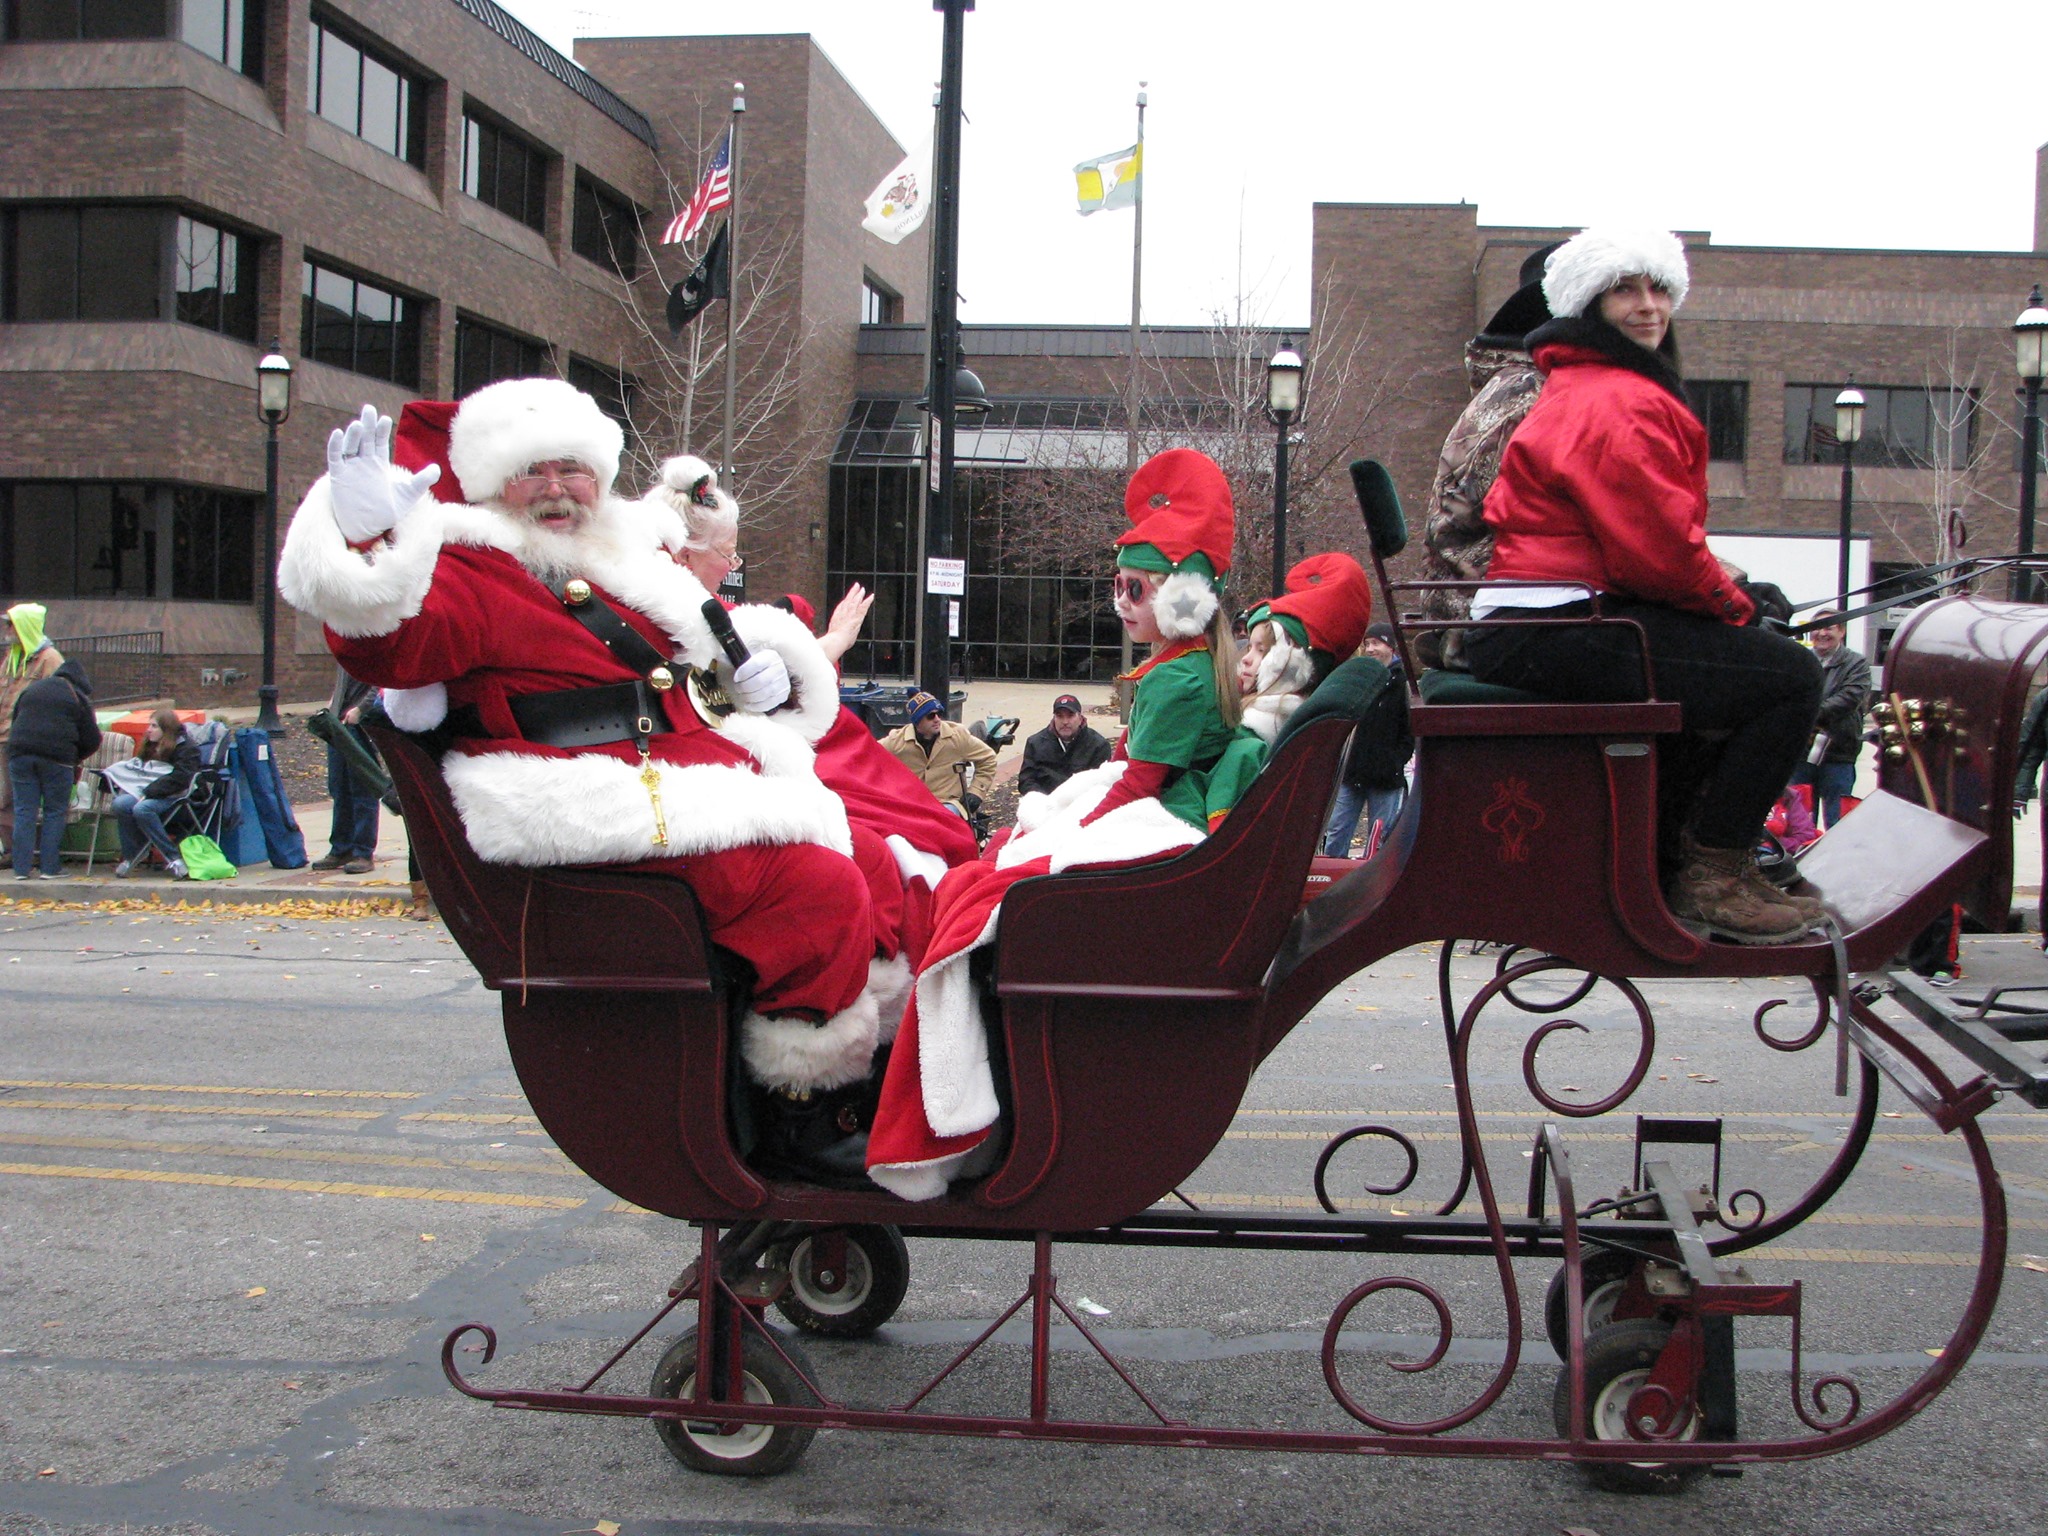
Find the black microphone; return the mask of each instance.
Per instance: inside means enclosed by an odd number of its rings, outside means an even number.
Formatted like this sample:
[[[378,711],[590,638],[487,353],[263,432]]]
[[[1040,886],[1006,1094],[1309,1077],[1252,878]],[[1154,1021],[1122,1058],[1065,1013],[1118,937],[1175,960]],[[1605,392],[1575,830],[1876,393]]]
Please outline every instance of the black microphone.
[[[702,612],[708,627],[729,661],[736,670],[751,659],[750,651],[738,635],[722,602],[714,597],[706,600],[702,606]]]

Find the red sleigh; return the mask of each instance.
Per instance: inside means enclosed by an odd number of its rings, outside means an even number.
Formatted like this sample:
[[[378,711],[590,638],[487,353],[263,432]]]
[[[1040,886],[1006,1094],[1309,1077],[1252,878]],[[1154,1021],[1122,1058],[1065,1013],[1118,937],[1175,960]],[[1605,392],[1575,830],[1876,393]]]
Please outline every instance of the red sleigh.
[[[485,1327],[466,1323],[443,1344],[443,1367],[458,1389],[499,1406],[648,1417],[677,1458],[702,1470],[761,1474],[790,1465],[821,1427],[1183,1446],[1574,1459],[1616,1487],[1667,1486],[1716,1465],[1821,1455],[1872,1439],[1923,1407],[1964,1364],[1988,1323],[2006,1258],[2004,1201],[1977,1116],[2004,1092],[2048,1104],[2048,1070],[1899,977],[1900,1000],[1982,1069],[1958,1084],[1937,1063],[1916,1027],[1883,1015],[1850,981],[1878,979],[1914,934],[1956,902],[2000,929],[2012,894],[2006,810],[2028,677],[2048,647],[2048,610],[1962,597],[1924,607],[1894,644],[1888,673],[1899,725],[1884,784],[1806,857],[1801,872],[1840,915],[1838,931],[1789,946],[1741,947],[1700,940],[1672,920],[1658,891],[1655,849],[1656,744],[1679,725],[1676,704],[1415,703],[1416,789],[1382,853],[1300,903],[1351,722],[1327,717],[1291,735],[1216,836],[1168,863],[1021,882],[1006,898],[989,978],[1006,1093],[1006,1148],[992,1171],[928,1203],[767,1180],[747,1164],[733,1047],[733,994],[686,886],[643,874],[488,866],[474,856],[435,763],[407,737],[379,733],[424,873],[453,934],[502,1003],[510,1053],[535,1114],[566,1156],[623,1200],[697,1226],[696,1255],[653,1320],[578,1388],[482,1387],[455,1368],[458,1340]],[[1583,1203],[1573,1190],[1567,1136],[1552,1122],[1538,1135],[1523,1209],[1504,1205],[1482,1150],[1466,1057],[1481,1015],[1517,1007],[1539,1014],[1523,1056],[1528,1091],[1560,1120],[1614,1112],[1645,1078],[1655,1025],[1631,978],[1801,976],[1813,986],[1813,1020],[1790,1034],[1757,1017],[1761,1045],[1794,1052],[1833,1038],[1857,1098],[1851,1129],[1824,1174],[1779,1212],[1720,1184],[1719,1120],[1637,1120],[1636,1178],[1620,1198]],[[1439,987],[1460,1134],[1455,1192],[1432,1212],[1341,1213],[1324,1186],[1330,1161],[1360,1137],[1395,1143],[1415,1180],[1418,1148],[1393,1126],[1362,1125],[1331,1139],[1312,1175],[1322,1214],[1216,1211],[1164,1205],[1219,1144],[1261,1062],[1333,988],[1393,951],[1430,939],[1445,941]],[[1869,1139],[1884,1076],[1964,1149],[1977,1172],[1982,1231],[1976,1285],[1944,1348],[1904,1393],[1867,1413],[1852,1385],[1799,1383],[1800,1287],[1753,1279],[1739,1255],[1811,1217],[1848,1178]],[[1051,1264],[1055,1241],[1353,1254],[1364,1278],[1330,1313],[1323,1374],[1356,1431],[1185,1423],[1140,1390],[1060,1296]],[[831,1397],[794,1337],[765,1323],[768,1306],[821,1335],[871,1333],[893,1313],[910,1278],[901,1234],[1030,1240],[1032,1277],[1013,1307],[929,1385],[902,1405],[863,1405]],[[1490,1260],[1500,1281],[1509,1347],[1491,1382],[1460,1409],[1420,1422],[1373,1410],[1346,1380],[1339,1339],[1357,1307],[1383,1291],[1422,1295],[1442,1321],[1430,1368],[1451,1345],[1451,1307],[1432,1286],[1385,1267],[1402,1254]],[[1596,982],[1618,989],[1637,1015],[1642,1046],[1624,1082],[1593,1104],[1560,1099],[1536,1072],[1537,1050]],[[1544,1317],[1561,1361],[1554,1439],[1471,1431],[1523,1361],[1516,1257],[1560,1260]],[[1792,1317],[1794,1405],[1809,1434],[1760,1441],[1740,1437],[1732,1366],[1736,1318]],[[931,1390],[1020,1310],[1032,1324],[1028,1391],[1015,1415],[945,1413],[924,1405]],[[1063,1418],[1051,1402],[1051,1329],[1063,1322],[1096,1347],[1151,1413],[1151,1423]],[[639,1395],[599,1390],[606,1373],[684,1302],[697,1312]],[[1517,946],[1462,1008],[1451,994],[1450,944],[1464,938]],[[1712,1151],[1712,1187],[1681,1187],[1673,1147]],[[1563,972],[1583,979],[1560,1002],[1530,1003],[1528,984]],[[1122,936],[1172,925],[1174,946],[1132,946]],[[1383,519],[1374,553],[1399,546]]]

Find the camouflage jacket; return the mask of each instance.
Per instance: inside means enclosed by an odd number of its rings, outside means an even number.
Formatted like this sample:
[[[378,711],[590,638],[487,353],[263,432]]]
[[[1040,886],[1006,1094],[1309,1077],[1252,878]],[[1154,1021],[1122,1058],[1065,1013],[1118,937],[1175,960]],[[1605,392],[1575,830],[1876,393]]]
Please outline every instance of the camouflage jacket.
[[[1494,545],[1493,533],[1483,520],[1484,502],[1496,476],[1507,441],[1537,400],[1544,379],[1527,354],[1518,350],[1484,345],[1478,339],[1466,346],[1466,368],[1474,395],[1443,444],[1427,503],[1424,534],[1424,580],[1479,580],[1486,576]],[[1464,669],[1461,631],[1432,631],[1418,638],[1417,653],[1425,666]],[[1425,594],[1424,611],[1429,618],[1458,619],[1470,613],[1470,592],[1434,591]]]

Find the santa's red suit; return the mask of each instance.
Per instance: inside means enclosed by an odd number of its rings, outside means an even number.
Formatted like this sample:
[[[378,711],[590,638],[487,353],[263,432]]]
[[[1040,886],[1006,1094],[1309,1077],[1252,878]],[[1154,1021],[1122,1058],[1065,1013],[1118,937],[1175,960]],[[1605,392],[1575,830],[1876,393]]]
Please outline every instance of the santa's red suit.
[[[752,1010],[740,1028],[742,1058],[762,1085],[792,1091],[839,1088],[867,1077],[882,1022],[901,1014],[900,879],[879,837],[850,828],[843,803],[817,779],[812,745],[839,714],[835,673],[804,625],[781,609],[743,605],[730,617],[749,650],[779,654],[792,682],[788,704],[770,714],[706,715],[682,685],[657,694],[667,729],[645,738],[660,783],[651,795],[634,741],[560,749],[526,739],[511,701],[529,695],[628,683],[640,675],[580,623],[537,571],[561,586],[578,577],[663,656],[732,674],[701,615],[706,591],[683,567],[650,557],[645,516],[608,495],[622,445],[619,430],[587,396],[558,380],[513,380],[476,392],[455,412],[448,461],[473,505],[418,498],[383,537],[351,543],[337,519],[328,476],[315,484],[292,521],[278,575],[283,596],[324,623],[330,648],[351,674],[392,690],[445,685],[448,708],[481,732],[455,741],[441,765],[472,846],[484,861],[524,865],[627,864],[687,879],[704,910],[714,942],[746,958],[757,974]],[[552,534],[490,502],[531,463],[574,459],[597,470],[597,507],[573,534]]]

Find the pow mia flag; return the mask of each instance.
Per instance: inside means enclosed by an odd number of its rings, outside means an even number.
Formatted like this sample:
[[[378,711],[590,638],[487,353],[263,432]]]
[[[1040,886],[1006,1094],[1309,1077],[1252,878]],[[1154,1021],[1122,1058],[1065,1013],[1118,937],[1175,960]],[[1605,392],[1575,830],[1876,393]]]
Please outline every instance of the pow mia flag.
[[[728,225],[723,223],[704,255],[689,275],[671,289],[666,308],[666,319],[673,336],[680,336],[681,332],[713,299],[728,297],[730,290],[728,264]]]

